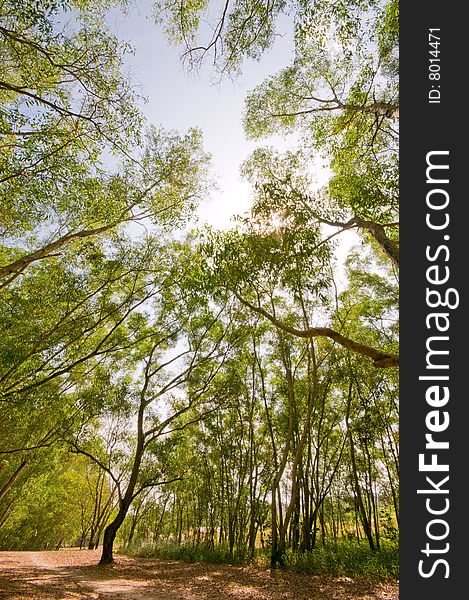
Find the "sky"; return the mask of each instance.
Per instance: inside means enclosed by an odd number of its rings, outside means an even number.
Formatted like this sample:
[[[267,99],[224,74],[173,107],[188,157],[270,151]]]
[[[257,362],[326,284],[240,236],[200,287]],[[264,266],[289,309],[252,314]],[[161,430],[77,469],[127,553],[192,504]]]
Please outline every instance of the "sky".
[[[264,54],[260,62],[245,62],[242,75],[235,80],[225,79],[219,84],[210,83],[211,69],[207,68],[200,74],[185,71],[180,58],[180,49],[169,44],[151,18],[151,0],[141,0],[132,6],[128,17],[114,10],[109,21],[113,32],[120,39],[128,40],[135,47],[135,54],[127,57],[127,65],[134,81],[142,84],[139,88],[148,101],[143,106],[143,110],[150,123],[183,132],[194,125],[203,131],[204,147],[212,156],[212,171],[218,183],[218,190],[213,192],[211,200],[200,207],[199,216],[201,221],[207,222],[216,227],[228,227],[231,215],[243,212],[249,207],[250,186],[240,178],[239,171],[240,165],[258,145],[274,145],[279,148],[289,147],[288,140],[274,138],[261,143],[245,140],[241,122],[245,95],[267,76],[290,64],[293,56],[292,32],[286,21],[284,25],[284,35],[278,38],[272,49]]]
[[[128,16],[117,10],[110,13],[108,22],[113,33],[121,40],[129,41],[135,52],[126,58],[126,68],[141,94],[148,100],[141,106],[149,123],[182,132],[191,127],[198,127],[203,131],[204,149],[212,155],[212,172],[217,182],[217,188],[199,208],[199,226],[206,223],[216,228],[228,228],[232,224],[231,217],[246,212],[250,205],[250,185],[240,177],[239,169],[241,164],[257,146],[273,145],[279,151],[295,146],[295,136],[284,137],[276,136],[257,142],[246,140],[241,122],[246,94],[267,77],[292,63],[293,55],[293,25],[286,16],[278,22],[279,35],[271,48],[263,54],[260,61],[244,61],[242,74],[235,79],[224,78],[219,84],[212,84],[213,71],[208,63],[203,71],[196,73],[185,70],[180,58],[180,49],[170,44],[152,18],[152,0],[137,0],[132,4]],[[338,281],[344,282],[342,265],[349,249],[359,238],[352,232],[340,235],[340,243],[337,253],[339,271]],[[327,169],[318,165],[314,174],[318,185],[325,185],[328,175]]]

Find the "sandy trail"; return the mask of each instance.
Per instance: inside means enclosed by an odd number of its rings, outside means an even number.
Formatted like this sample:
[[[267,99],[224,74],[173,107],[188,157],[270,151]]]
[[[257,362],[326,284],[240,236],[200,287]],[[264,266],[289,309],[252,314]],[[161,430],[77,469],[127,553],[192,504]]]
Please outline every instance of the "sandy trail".
[[[12,600],[226,600],[250,599],[256,600],[399,600],[398,584],[379,584],[347,578],[334,578],[304,575],[283,571],[272,572],[263,568],[141,559],[117,554],[115,564],[107,567],[98,567],[99,551],[67,549],[55,552],[0,552],[0,599]]]

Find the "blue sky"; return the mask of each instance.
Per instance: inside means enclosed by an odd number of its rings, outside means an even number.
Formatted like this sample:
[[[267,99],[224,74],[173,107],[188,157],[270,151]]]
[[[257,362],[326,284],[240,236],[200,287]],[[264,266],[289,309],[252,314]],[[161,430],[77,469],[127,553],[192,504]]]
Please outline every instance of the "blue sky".
[[[136,53],[127,57],[127,66],[135,83],[140,84],[142,93],[148,100],[143,109],[148,121],[168,129],[183,131],[195,126],[203,131],[205,150],[213,155],[213,173],[218,183],[219,190],[214,192],[210,201],[203,204],[200,209],[200,219],[217,227],[229,226],[231,215],[243,212],[249,207],[250,186],[239,176],[239,166],[256,146],[263,144],[245,140],[241,122],[245,95],[267,76],[290,64],[293,57],[292,28],[285,19],[284,33],[263,56],[260,62],[247,62],[243,68],[243,74],[235,80],[226,79],[214,86],[209,79],[213,74],[209,68],[198,74],[185,72],[180,59],[180,50],[169,44],[151,18],[152,0],[143,0],[133,5],[128,16],[116,11],[112,12],[109,21],[112,30],[120,40],[130,41]],[[264,144],[286,147],[287,143],[281,138],[267,140]]]
[[[250,207],[250,185],[240,177],[239,167],[256,146],[273,145],[280,151],[294,145],[296,141],[277,137],[258,142],[246,141],[241,122],[246,94],[268,76],[290,64],[293,58],[293,36],[292,25],[285,16],[279,25],[280,35],[271,48],[263,54],[260,62],[248,61],[244,63],[242,75],[233,80],[227,78],[215,86],[211,81],[212,72],[209,63],[201,73],[187,73],[180,59],[180,49],[169,44],[151,17],[152,0],[138,0],[132,4],[128,16],[118,11],[112,11],[108,21],[113,32],[119,39],[130,42],[135,52],[127,57],[126,67],[147,101],[142,108],[149,122],[167,129],[174,129],[182,132],[191,127],[198,127],[203,131],[204,147],[212,156],[212,171],[219,188],[213,191],[210,199],[202,204],[199,210],[199,225],[207,223],[217,228],[228,228],[231,223],[231,216],[245,212]],[[343,262],[351,246],[359,241],[356,234],[350,230],[339,237],[340,244],[336,252],[338,263],[338,279],[343,283]],[[326,183],[327,171],[318,166],[315,174],[318,185]]]

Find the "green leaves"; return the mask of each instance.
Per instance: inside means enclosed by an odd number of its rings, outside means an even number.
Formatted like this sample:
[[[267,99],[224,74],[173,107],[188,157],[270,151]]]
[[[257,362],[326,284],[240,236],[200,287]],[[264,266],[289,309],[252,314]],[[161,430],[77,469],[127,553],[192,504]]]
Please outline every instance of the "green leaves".
[[[147,132],[145,145],[142,152],[142,159],[136,169],[131,167],[131,173],[133,184],[138,186],[140,197],[137,202],[154,223],[170,230],[177,228],[186,223],[188,217],[193,215],[196,207],[207,191],[209,155],[203,151],[201,131],[192,128],[185,135],[174,132],[166,132],[153,126]]]
[[[166,0],[156,0],[154,4],[155,21],[162,26],[169,40],[182,46],[185,58],[193,68],[200,65],[206,57],[210,56],[214,66],[220,73],[239,74],[243,60],[247,58],[259,60],[264,51],[270,47],[275,39],[277,18],[286,10],[289,4],[287,0],[262,1],[240,0],[224,2],[214,10],[213,4],[207,0],[187,0],[177,3]],[[205,27],[208,18],[209,27]]]
[[[15,506],[5,539],[19,548],[22,536],[34,548],[89,532],[94,541],[113,513],[115,519],[107,534],[110,544],[134,501],[129,540],[141,516],[150,511],[156,538],[161,528],[174,538],[202,533],[214,547],[216,530],[233,557],[236,547],[254,552],[257,532],[264,533],[270,506],[272,537],[312,549],[319,518],[324,530],[339,531],[347,519],[332,513],[351,501],[349,472],[355,470],[352,495],[363,490],[367,507],[373,503],[372,477],[383,487],[396,485],[392,463],[386,451],[395,453],[397,374],[372,367],[397,366],[397,288],[386,260],[398,265],[397,182],[398,88],[394,70],[397,41],[397,4],[367,0],[302,2],[237,0],[223,4],[217,16],[208,1],[158,2],[159,18],[175,41],[184,44],[193,67],[210,53],[219,72],[238,73],[245,58],[258,60],[275,39],[277,17],[289,13],[296,23],[296,55],[292,64],[256,87],[248,96],[244,121],[247,134],[254,139],[280,133],[299,133],[299,149],[282,154],[271,148],[257,148],[241,167],[252,188],[252,210],[227,231],[201,230],[182,235],[211,185],[201,132],[195,128],[182,133],[144,124],[135,92],[120,70],[127,47],[102,26],[106,2],[71,2],[8,2],[1,5],[0,58],[5,67],[0,78],[0,385],[0,453],[7,457],[0,465],[0,522],[11,500]],[[368,245],[350,257],[342,293],[334,286],[334,238],[339,232],[357,228]],[[333,175],[321,190],[313,179],[313,160],[320,157]],[[213,18],[208,41],[194,48],[199,32]],[[61,18],[73,8],[75,27],[60,31]],[[32,502],[41,506],[31,514],[31,527],[25,507]],[[387,259],[364,249],[379,246]],[[344,459],[347,442],[354,456]],[[353,449],[345,428],[356,437]],[[64,442],[74,456],[65,458]],[[80,491],[71,499],[70,487]]]

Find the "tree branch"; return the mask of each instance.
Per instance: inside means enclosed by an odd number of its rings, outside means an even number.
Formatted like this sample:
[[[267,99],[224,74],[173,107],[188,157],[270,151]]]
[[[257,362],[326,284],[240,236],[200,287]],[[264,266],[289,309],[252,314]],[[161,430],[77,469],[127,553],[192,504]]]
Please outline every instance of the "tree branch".
[[[315,327],[304,330],[300,330],[292,327],[282,322],[259,306],[254,305],[240,296],[236,291],[234,294],[241,303],[269,320],[281,330],[297,337],[308,339],[316,337],[327,337],[344,347],[354,352],[371,358],[375,367],[384,368],[395,367],[399,367],[399,357],[391,354],[385,353],[374,348],[360,343],[353,340],[328,327]]]

